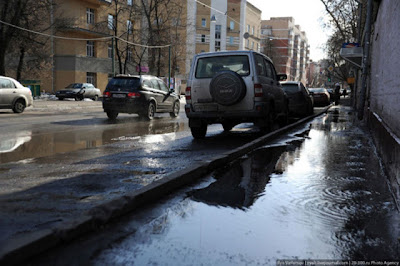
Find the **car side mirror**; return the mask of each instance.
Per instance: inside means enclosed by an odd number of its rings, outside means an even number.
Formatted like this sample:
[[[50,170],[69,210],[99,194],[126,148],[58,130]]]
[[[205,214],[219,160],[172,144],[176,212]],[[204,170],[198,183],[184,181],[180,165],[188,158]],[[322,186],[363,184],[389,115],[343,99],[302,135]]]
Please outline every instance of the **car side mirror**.
[[[170,88],[169,91],[169,93],[171,93],[175,92],[175,89],[174,88]]]
[[[277,74],[277,78],[280,82],[281,81],[287,80],[287,74]]]

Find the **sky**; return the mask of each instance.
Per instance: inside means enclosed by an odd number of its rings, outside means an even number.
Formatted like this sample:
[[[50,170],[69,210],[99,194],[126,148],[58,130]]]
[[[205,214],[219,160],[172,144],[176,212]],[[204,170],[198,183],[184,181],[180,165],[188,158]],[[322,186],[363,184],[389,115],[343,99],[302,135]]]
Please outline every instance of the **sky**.
[[[328,31],[322,27],[322,23],[321,21],[327,17],[324,6],[320,0],[247,0],[262,11],[262,19],[267,21],[271,17],[293,17],[295,20],[295,24],[300,25],[301,30],[306,32],[306,34],[310,47],[310,59],[316,61],[325,58],[323,49],[322,48],[326,42],[329,35]]]

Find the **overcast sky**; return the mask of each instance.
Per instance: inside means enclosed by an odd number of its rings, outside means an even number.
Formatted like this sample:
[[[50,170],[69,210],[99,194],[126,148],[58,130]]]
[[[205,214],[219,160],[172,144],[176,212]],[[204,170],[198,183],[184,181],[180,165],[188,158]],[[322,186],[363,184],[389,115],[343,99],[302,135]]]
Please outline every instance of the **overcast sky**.
[[[270,17],[293,17],[296,24],[300,25],[302,31],[305,31],[307,36],[310,47],[310,59],[317,61],[325,57],[322,48],[326,42],[329,33],[324,29],[322,27],[321,19],[324,19],[326,15],[324,7],[320,0],[247,0],[262,11],[262,19],[265,20],[270,19]]]

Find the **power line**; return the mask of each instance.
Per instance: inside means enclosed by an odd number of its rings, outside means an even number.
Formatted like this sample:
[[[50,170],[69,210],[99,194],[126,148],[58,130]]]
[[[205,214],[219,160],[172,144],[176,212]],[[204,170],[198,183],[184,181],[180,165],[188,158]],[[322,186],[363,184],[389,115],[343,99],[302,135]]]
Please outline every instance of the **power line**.
[[[67,40],[80,41],[99,41],[110,40],[114,38],[131,45],[147,48],[151,49],[154,48],[164,48],[172,46],[171,44],[166,45],[152,46],[144,45],[131,42],[125,40],[120,37],[115,36],[111,36],[96,38],[79,38],[65,37],[54,35],[44,33],[31,30],[14,25],[0,20],[0,23],[12,27],[35,34],[36,34],[47,37],[51,37],[57,39]]]

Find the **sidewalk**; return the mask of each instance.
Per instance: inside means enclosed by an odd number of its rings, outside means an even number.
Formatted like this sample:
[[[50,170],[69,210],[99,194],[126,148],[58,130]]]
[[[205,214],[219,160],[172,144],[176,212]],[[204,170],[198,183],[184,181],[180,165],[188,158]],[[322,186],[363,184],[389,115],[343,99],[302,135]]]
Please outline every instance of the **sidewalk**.
[[[58,100],[52,100],[38,99],[33,101],[33,106],[26,108],[25,112],[43,112],[66,111],[73,111],[71,110],[81,111],[85,109],[91,109],[89,110],[98,109],[102,109],[102,100],[97,101],[93,101],[89,99],[86,99],[82,101],[69,100],[67,99],[62,101]]]

